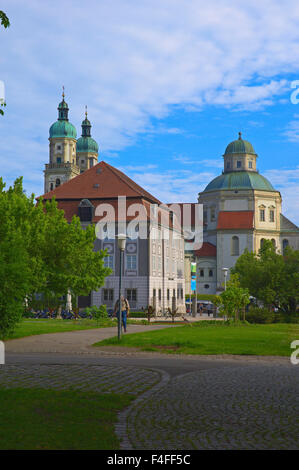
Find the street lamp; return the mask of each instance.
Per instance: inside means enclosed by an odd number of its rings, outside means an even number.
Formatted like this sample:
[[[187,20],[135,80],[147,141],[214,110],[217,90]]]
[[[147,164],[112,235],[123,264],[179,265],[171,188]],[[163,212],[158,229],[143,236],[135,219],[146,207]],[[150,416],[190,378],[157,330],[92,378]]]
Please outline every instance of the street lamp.
[[[226,290],[226,281],[228,272],[228,268],[222,268],[222,269],[224,276],[224,290]]]
[[[118,322],[118,340],[120,340],[121,336],[121,291],[122,271],[122,256],[125,249],[126,243],[126,235],[124,234],[119,234],[117,235],[118,243],[118,247],[120,251],[120,257],[119,286],[119,301]]]

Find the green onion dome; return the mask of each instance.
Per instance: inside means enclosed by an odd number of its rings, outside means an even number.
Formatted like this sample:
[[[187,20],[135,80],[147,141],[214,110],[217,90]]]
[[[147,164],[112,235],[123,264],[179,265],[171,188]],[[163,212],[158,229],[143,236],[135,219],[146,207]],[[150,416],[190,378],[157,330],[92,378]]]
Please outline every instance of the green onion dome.
[[[63,137],[72,138],[76,139],[77,135],[76,129],[75,129],[74,125],[69,122],[68,117],[68,113],[69,109],[67,104],[64,99],[64,91],[61,97],[63,97],[62,101],[58,104],[58,120],[50,126],[49,135],[50,138],[57,137]]]
[[[91,137],[91,124],[89,120],[87,118],[87,110],[85,113],[85,118],[82,123],[82,136],[77,140],[77,144],[76,149],[77,149],[77,153],[86,152],[94,153],[98,154],[98,145],[96,141]]]
[[[264,177],[257,172],[241,171],[233,172],[225,173],[217,177],[210,182],[205,189],[204,192],[220,190],[245,190],[249,189],[252,190],[275,191],[275,190],[269,181]]]

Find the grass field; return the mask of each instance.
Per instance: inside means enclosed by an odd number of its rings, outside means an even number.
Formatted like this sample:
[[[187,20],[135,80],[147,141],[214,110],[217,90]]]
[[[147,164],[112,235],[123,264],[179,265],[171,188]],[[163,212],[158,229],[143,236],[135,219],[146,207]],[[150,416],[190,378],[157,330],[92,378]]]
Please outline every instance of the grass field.
[[[102,450],[119,449],[119,441],[114,432],[114,425],[117,419],[117,412],[127,406],[134,397],[126,395],[100,394],[91,392],[67,391],[59,391],[39,389],[14,389],[4,390],[0,389],[0,450],[44,449],[71,450],[87,450],[98,449]]]
[[[64,332],[75,331],[98,328],[111,327],[116,326],[116,319],[113,320],[109,319],[102,322],[98,323],[94,320],[81,319],[76,321],[74,320],[39,319],[25,319],[18,325],[13,333],[5,339],[13,339],[20,338],[28,336],[50,333]],[[139,324],[140,321],[131,320],[127,322],[133,324]]]
[[[153,351],[178,354],[193,354],[206,355],[211,354],[266,355],[289,356],[291,353],[290,344],[292,340],[299,339],[299,324],[294,324],[230,325],[218,322],[213,324],[204,321],[191,325],[186,325],[181,327],[124,335],[119,343],[116,337],[105,340],[95,344],[94,346],[116,345],[139,348],[143,351]]]

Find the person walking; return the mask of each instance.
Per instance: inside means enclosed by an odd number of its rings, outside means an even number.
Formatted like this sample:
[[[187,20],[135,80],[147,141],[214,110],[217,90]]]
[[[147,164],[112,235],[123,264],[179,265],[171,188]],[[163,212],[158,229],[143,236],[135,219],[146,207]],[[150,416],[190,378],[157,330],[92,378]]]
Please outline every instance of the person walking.
[[[124,330],[124,332],[126,332],[127,326],[127,316],[128,318],[130,312],[130,308],[128,300],[127,300],[122,294],[120,299],[121,301],[121,319]],[[114,311],[114,315],[117,315],[118,317],[119,311],[119,300],[117,300],[115,304]]]

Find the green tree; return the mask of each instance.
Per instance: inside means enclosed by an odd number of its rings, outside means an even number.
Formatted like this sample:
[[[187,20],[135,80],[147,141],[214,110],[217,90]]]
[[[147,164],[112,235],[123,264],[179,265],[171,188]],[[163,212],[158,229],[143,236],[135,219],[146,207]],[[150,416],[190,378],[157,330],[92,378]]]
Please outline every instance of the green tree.
[[[238,275],[236,274],[232,274],[227,284],[226,290],[219,295],[216,302],[220,307],[220,313],[230,318],[232,317],[236,321],[239,321],[241,312],[243,312],[243,320],[245,320],[245,309],[246,305],[250,303],[249,296],[249,289],[241,287]]]
[[[288,247],[283,255],[276,252],[275,248],[270,240],[265,240],[263,245],[258,254],[251,252],[245,251],[238,259],[234,267],[230,272],[239,274],[241,286],[249,289],[250,294],[265,304],[269,308],[274,306],[286,313],[290,313],[295,312],[296,306],[299,302],[299,252]]]
[[[64,217],[64,212],[58,208],[55,200],[35,204],[34,196],[27,197],[23,190],[22,178],[18,178],[12,187],[5,191],[5,183],[0,179],[0,323],[0,337],[7,335],[15,326],[20,319],[26,305],[30,306],[36,303],[36,293],[42,293],[44,302],[52,309],[61,302],[61,296],[65,295],[69,288],[75,296],[88,294],[92,290],[96,290],[104,284],[105,277],[111,273],[110,269],[104,267],[104,261],[105,251],[94,252],[95,231],[92,225],[82,230],[79,218],[75,216],[70,224]]]

